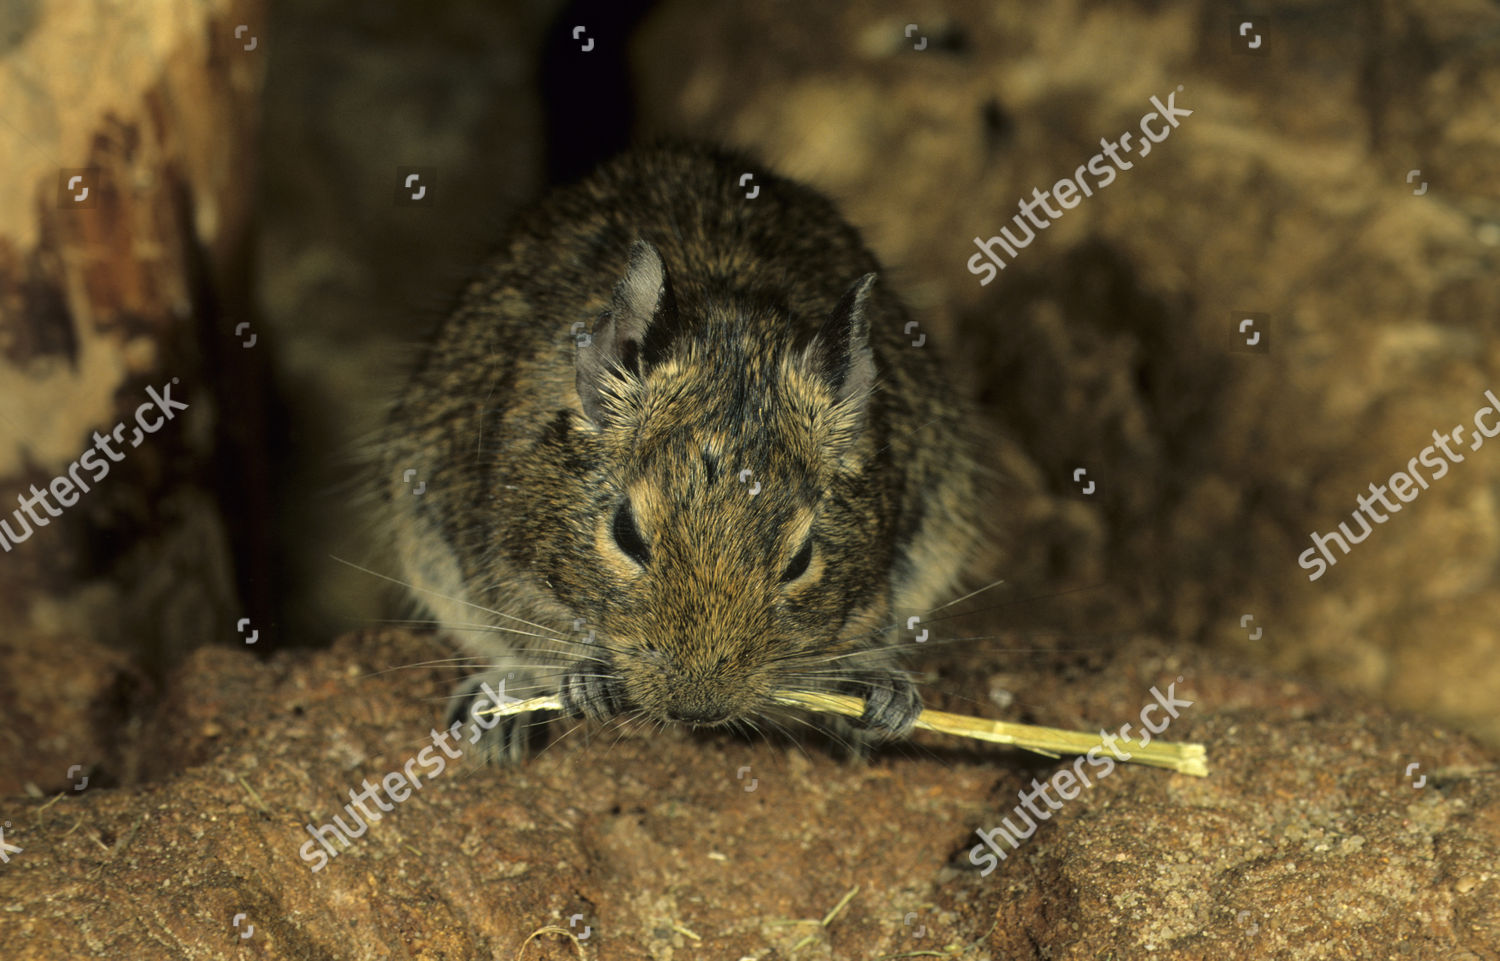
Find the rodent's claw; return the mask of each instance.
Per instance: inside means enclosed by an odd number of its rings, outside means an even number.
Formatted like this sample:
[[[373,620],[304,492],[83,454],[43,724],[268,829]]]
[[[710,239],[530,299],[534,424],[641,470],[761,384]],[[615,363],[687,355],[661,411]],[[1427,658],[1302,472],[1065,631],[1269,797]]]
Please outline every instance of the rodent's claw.
[[[617,680],[592,673],[570,673],[564,676],[559,692],[559,698],[566,713],[575,717],[581,716],[597,720],[604,720],[616,717],[625,709],[626,703],[620,684]]]
[[[909,735],[923,709],[921,695],[909,678],[902,674],[890,672],[864,674],[848,685],[851,692],[866,699],[866,709],[857,722],[861,727],[883,739],[900,739]]]

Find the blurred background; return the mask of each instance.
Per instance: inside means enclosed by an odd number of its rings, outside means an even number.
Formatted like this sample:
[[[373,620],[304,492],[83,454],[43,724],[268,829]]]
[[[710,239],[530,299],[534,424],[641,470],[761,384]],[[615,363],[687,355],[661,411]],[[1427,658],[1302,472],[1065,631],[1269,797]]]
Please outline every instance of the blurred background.
[[[1297,560],[1316,533],[1348,521],[1357,497],[1487,404],[1483,391],[1500,388],[1500,181],[1497,177],[1500,13],[1492,4],[1288,3],[1243,16],[1218,3],[721,2],[149,3],[97,8],[35,0],[0,0],[0,519],[35,485],[45,487],[167,381],[189,409],[119,462],[94,490],[0,556],[0,786],[57,790],[68,758],[98,759],[101,784],[133,781],[148,745],[140,721],[172,667],[197,646],[318,647],[383,615],[381,583],[333,559],[370,563],[371,522],[354,499],[363,449],[419,345],[525,204],[634,142],[682,135],[737,145],[831,195],[860,229],[961,383],[1014,444],[992,510],[1002,521],[1001,595],[1039,646],[1099,647],[1124,632],[1156,632],[1190,652],[1205,647],[1440,719],[1500,745],[1499,441],[1472,453],[1313,583]],[[1048,228],[987,286],[964,266],[1027,197],[1069,175],[1173,92],[1186,115],[1170,137]],[[1266,339],[1249,351],[1233,335],[1246,313],[1264,317]]]

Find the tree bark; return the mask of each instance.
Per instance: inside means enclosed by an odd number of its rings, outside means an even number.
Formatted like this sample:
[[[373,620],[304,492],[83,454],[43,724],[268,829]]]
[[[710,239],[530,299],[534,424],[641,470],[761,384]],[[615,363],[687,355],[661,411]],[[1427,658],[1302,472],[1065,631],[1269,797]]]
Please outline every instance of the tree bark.
[[[69,4],[40,1],[6,6],[14,15],[0,33],[0,257],[0,522],[0,715],[0,791],[58,789],[93,771],[97,783],[130,778],[112,759],[126,733],[116,722],[168,664],[213,636],[233,637],[239,619],[266,609],[253,584],[264,581],[265,558],[232,548],[270,512],[264,484],[266,349],[248,307],[248,267],[258,102],[267,47],[260,0],[209,4],[127,5],[108,16],[80,17]]]

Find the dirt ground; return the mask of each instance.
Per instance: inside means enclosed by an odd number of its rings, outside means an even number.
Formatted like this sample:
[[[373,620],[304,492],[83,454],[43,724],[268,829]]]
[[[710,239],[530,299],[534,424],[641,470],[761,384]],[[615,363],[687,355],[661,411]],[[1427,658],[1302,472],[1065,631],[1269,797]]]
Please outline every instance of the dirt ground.
[[[20,847],[2,873],[7,957],[556,959],[793,958],[1495,958],[1500,944],[1500,827],[1494,754],[1440,726],[1204,657],[1187,658],[1150,637],[1039,658],[956,645],[930,659],[933,707],[978,714],[1004,703],[1023,721],[1080,729],[1116,728],[1169,686],[1184,705],[1163,736],[1208,744],[1212,775],[1202,779],[1124,764],[1049,814],[1003,861],[969,857],[979,829],[1020,822],[1018,793],[1071,764],[929,734],[856,765],[811,745],[669,731],[584,730],[556,721],[549,747],[522,769],[483,768],[462,755],[399,803],[376,804],[361,836],[320,849],[308,829],[331,823],[362,785],[382,783],[430,745],[454,671],[422,664],[445,653],[427,637],[389,633],[345,636],[327,651],[270,658],[212,646],[194,654],[161,693],[149,723],[162,760],[130,791],[86,784],[45,798],[0,800],[7,843]]]

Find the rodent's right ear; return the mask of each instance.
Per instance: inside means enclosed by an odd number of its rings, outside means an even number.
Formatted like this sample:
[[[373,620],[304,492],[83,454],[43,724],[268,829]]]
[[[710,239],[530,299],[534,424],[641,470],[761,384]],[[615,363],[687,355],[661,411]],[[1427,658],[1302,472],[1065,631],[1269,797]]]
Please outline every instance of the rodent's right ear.
[[[627,271],[616,287],[610,307],[596,321],[592,336],[587,343],[579,342],[576,353],[577,389],[585,414],[597,425],[602,426],[608,419],[607,396],[619,397],[612,384],[625,377],[641,378],[662,359],[668,344],[678,328],[678,314],[666,266],[655,246],[643,239],[632,243]]]
[[[875,379],[875,366],[869,342],[870,323],[867,315],[871,297],[878,275],[872,272],[864,275],[849,287],[831,314],[826,318],[808,355],[833,389],[840,402],[855,411],[862,411]]]

